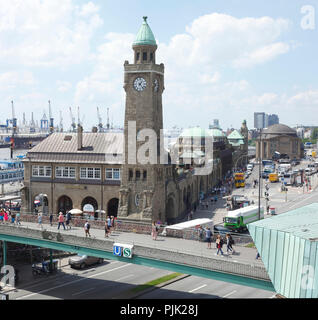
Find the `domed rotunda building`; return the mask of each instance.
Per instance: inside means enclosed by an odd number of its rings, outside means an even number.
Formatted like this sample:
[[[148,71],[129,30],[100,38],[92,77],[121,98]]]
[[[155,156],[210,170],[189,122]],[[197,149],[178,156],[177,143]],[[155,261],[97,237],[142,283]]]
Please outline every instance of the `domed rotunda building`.
[[[286,125],[282,124],[275,124],[263,130],[261,134],[261,140],[259,134],[256,143],[256,158],[259,159],[260,153],[261,150],[261,159],[272,159],[275,153],[285,154],[291,159],[299,159],[303,157],[303,151],[301,139],[297,136],[297,132],[293,129]]]

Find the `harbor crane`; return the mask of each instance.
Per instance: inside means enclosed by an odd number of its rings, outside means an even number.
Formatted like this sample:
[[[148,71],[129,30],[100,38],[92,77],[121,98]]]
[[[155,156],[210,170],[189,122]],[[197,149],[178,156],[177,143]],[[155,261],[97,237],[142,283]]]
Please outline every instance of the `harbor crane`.
[[[97,111],[98,123],[99,132],[102,132],[103,127],[102,120],[99,110],[99,107],[97,107]]]
[[[53,133],[54,129],[54,118],[52,116],[51,107],[50,100],[48,100],[49,108],[49,119],[50,123],[49,125],[50,133]]]
[[[60,116],[59,131],[62,132],[63,132],[63,121],[62,112],[60,109]]]
[[[75,118],[73,115],[71,107],[69,107],[71,120],[71,131],[74,132],[76,131],[76,127]]]
[[[13,101],[11,101],[12,107],[12,131],[13,129],[12,133],[13,135],[16,134],[17,130],[17,118],[15,116],[14,106]]]

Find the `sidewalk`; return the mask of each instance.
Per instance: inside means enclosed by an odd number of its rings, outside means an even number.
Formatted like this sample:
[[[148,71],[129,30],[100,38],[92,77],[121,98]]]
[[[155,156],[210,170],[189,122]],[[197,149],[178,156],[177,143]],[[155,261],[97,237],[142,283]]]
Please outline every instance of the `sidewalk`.
[[[91,238],[107,241],[138,245],[171,251],[177,253],[182,253],[200,256],[205,256],[217,259],[230,259],[234,262],[240,262],[258,265],[262,264],[262,260],[256,260],[256,249],[237,245],[233,245],[237,254],[224,255],[223,257],[215,255],[216,251],[215,244],[212,243],[212,249],[207,249],[207,243],[198,241],[160,236],[160,234],[156,240],[152,240],[151,235],[113,231],[108,238],[104,238],[104,230],[90,228]],[[72,229],[70,230],[59,229],[60,234],[70,234],[78,237],[85,238],[84,228],[72,227]],[[27,223],[22,221],[22,225],[16,228],[23,228],[27,227],[32,229],[41,230],[37,223]],[[43,230],[58,232],[57,225],[52,226],[45,224],[43,226]],[[226,254],[226,245],[224,245],[223,250]]]

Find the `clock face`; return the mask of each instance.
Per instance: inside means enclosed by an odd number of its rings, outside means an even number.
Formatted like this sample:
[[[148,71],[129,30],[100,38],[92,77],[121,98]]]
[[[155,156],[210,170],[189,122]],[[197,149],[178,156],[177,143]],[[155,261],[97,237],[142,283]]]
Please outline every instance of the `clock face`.
[[[154,82],[154,91],[157,92],[159,87],[159,84],[158,79],[155,79]]]
[[[134,88],[138,91],[143,91],[146,87],[146,80],[140,77],[138,78],[136,78],[134,82]]]

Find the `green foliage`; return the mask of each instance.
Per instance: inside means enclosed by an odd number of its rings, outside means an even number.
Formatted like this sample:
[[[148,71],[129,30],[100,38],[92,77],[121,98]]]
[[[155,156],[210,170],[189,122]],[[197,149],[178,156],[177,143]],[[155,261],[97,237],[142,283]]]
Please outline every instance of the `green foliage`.
[[[155,286],[173,279],[181,275],[181,273],[173,273],[162,277],[148,282],[144,284],[138,286],[132,289],[131,291],[136,293],[147,289],[151,287]]]
[[[312,130],[311,139],[317,141],[318,135],[318,128],[315,128]]]

